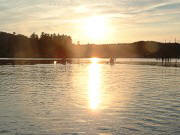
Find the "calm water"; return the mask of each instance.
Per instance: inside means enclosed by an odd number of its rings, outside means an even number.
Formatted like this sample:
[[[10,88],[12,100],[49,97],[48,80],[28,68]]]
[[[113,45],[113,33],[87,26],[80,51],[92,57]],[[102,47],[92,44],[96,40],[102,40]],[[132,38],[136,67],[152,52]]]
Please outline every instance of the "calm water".
[[[167,134],[180,135],[180,68],[142,65],[134,65],[118,64],[111,66],[107,64],[98,64],[97,60],[93,60],[91,64],[74,64],[66,66],[58,64],[54,65],[53,64],[25,65],[17,65],[13,66],[9,65],[0,65],[0,134],[9,135],[82,135],[116,135],[120,134],[124,135],[135,134],[156,134]]]

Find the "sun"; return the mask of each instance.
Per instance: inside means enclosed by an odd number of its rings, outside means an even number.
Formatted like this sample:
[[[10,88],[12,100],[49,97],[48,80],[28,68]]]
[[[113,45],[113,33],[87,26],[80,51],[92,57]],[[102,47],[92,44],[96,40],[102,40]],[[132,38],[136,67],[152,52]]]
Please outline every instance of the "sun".
[[[87,18],[84,23],[84,28],[86,35],[89,39],[93,41],[102,40],[104,39],[107,32],[107,21],[104,17],[100,16],[95,16],[93,17]]]

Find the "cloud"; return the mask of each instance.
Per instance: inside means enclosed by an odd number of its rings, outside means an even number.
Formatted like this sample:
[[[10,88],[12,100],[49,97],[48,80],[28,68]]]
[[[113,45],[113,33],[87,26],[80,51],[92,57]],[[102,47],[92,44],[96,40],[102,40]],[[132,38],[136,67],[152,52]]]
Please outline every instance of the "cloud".
[[[158,31],[157,33],[163,29],[163,28],[168,29],[173,28],[171,29],[175,30],[175,28],[180,26],[179,21],[180,23],[180,0],[97,0],[59,0],[12,0],[0,0],[0,29],[2,30],[22,32],[22,33],[29,34],[33,31],[49,31],[56,32],[57,29],[64,33],[68,31],[68,32],[72,33],[76,33],[76,27],[82,20],[91,16],[103,16],[109,18],[107,19],[118,31],[120,27],[122,29],[127,31],[133,28],[137,28],[141,29],[145,31],[148,29],[153,29]]]

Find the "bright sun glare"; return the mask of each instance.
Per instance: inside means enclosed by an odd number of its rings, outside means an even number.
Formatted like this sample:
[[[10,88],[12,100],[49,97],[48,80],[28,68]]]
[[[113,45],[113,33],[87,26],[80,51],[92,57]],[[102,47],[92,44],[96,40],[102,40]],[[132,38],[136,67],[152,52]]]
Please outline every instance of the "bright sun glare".
[[[92,40],[93,41],[97,40],[101,40],[104,39],[107,32],[107,30],[106,19],[104,17],[98,16],[93,16],[95,17],[91,17],[85,20],[85,22],[84,26],[85,32],[88,38]]]
[[[97,58],[91,58],[90,61],[91,59],[91,63],[98,63],[99,59]]]
[[[100,69],[100,65],[98,63],[99,59],[97,58],[91,58],[91,63],[89,69],[89,80],[88,84],[89,84],[88,88],[89,90],[88,92],[90,104],[90,108],[93,110],[97,109],[101,101],[101,89],[100,91],[101,87],[100,89],[101,84]]]

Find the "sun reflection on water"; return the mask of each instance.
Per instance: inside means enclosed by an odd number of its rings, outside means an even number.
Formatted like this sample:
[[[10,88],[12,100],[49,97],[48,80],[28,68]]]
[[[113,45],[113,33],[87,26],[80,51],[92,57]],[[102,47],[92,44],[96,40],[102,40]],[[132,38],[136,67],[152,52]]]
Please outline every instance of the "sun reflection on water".
[[[90,109],[94,110],[98,108],[101,102],[101,83],[100,68],[100,64],[98,64],[99,59],[97,58],[91,58],[91,63],[89,68],[88,87],[88,91],[89,101]]]

